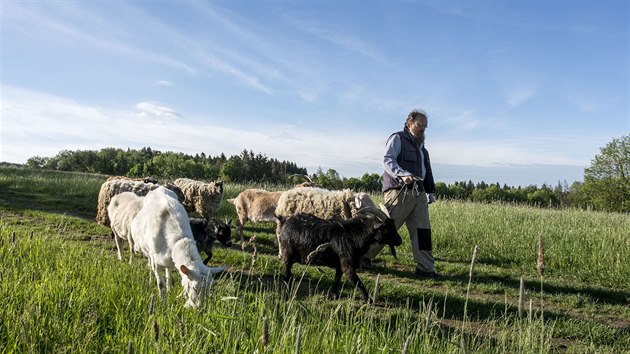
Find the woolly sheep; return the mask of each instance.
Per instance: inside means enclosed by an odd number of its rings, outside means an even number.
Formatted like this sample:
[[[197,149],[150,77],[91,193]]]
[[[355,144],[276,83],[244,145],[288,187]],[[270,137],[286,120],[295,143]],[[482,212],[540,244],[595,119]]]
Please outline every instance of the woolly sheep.
[[[124,178],[115,178],[106,181],[102,184],[99,192],[98,199],[96,221],[98,223],[110,227],[110,219],[108,215],[107,208],[111,200],[114,196],[124,192],[132,192],[139,196],[144,196],[152,190],[157,188],[160,185],[151,183],[145,183],[142,181],[137,181]]]
[[[337,191],[332,191],[320,188],[304,187],[290,189],[280,196],[275,212],[276,215],[286,217],[299,213],[311,214],[323,219],[342,218],[346,219],[357,216],[358,210],[364,207],[377,207],[368,194],[361,192],[355,193],[348,189]]]
[[[123,192],[132,192],[139,196],[143,196],[160,186],[158,184],[144,181],[155,181],[146,177],[141,180],[118,176],[111,176],[102,184],[99,192],[97,206],[97,212],[96,219],[97,223],[110,227],[110,220],[107,212],[107,208],[113,196],[114,196]],[[167,184],[166,187],[176,193],[179,199],[183,201],[183,195],[179,188],[171,184]]]
[[[204,218],[209,219],[219,208],[223,192],[223,182],[219,181],[208,183],[193,180],[185,178],[179,178],[174,181],[173,184],[181,189],[184,196],[183,204],[186,209],[191,212],[196,212]]]

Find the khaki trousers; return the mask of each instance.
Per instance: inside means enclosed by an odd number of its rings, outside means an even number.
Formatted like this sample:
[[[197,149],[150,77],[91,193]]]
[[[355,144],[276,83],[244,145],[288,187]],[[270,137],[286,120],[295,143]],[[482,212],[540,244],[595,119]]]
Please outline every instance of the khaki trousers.
[[[429,273],[434,271],[434,258],[432,254],[432,247],[431,230],[428,209],[427,196],[425,192],[413,193],[411,188],[405,188],[401,191],[397,190],[390,190],[384,193],[385,206],[387,204],[390,215],[395,222],[397,230],[405,223],[410,237],[414,261],[416,262],[418,270]],[[374,244],[368,251],[365,257],[372,259],[382,251],[384,245]]]

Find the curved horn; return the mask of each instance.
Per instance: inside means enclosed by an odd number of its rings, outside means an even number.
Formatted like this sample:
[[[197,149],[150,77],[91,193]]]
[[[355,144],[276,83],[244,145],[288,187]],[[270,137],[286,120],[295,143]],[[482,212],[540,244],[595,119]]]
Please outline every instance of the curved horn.
[[[305,181],[310,183],[314,183],[308,175],[298,174],[293,174],[289,176],[292,177],[299,177],[303,179]]]
[[[389,217],[386,213],[379,209],[374,206],[368,206],[358,210],[358,213],[366,214],[371,214],[378,218],[381,222],[385,222]]]

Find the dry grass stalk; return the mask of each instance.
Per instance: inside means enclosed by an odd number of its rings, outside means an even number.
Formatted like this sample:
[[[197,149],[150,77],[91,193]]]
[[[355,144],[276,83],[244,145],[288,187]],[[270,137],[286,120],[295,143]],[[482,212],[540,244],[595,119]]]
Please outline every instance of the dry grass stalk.
[[[269,343],[269,336],[268,325],[268,321],[267,317],[263,317],[263,325],[262,334],[260,338],[262,345],[266,347]]]
[[[544,276],[545,267],[544,256],[544,250],[543,237],[542,233],[539,234],[538,247],[537,270],[541,276]]]
[[[409,348],[411,339],[411,335],[409,335],[406,339],[402,352],[402,354],[408,354],[409,352]]]
[[[257,260],[257,248],[255,244],[253,246],[252,258],[251,263],[251,267],[254,268],[256,264]]]
[[[520,286],[518,290],[518,316],[519,318],[523,318],[523,311],[525,308],[525,282],[523,281],[523,277],[521,277],[521,282]]]
[[[475,245],[473,252],[470,268],[469,277],[471,280],[474,272],[474,269],[477,257],[478,247],[478,245]]]
[[[296,354],[300,354],[301,352],[301,340],[302,330],[301,325],[298,325],[297,335],[296,342]]]
[[[155,294],[154,292],[151,296],[151,298],[149,306],[148,314],[149,316],[153,314],[155,302]]]
[[[433,301],[430,301],[429,306],[429,308],[427,312],[425,323],[425,332],[428,332],[431,321],[431,317],[433,309],[434,304]]]
[[[380,273],[378,273],[376,278],[374,287],[373,296],[373,302],[376,303],[377,301],[377,297],[379,288],[380,278]]]
[[[153,324],[153,335],[155,342],[158,342],[159,336],[159,327],[156,319],[154,319]]]

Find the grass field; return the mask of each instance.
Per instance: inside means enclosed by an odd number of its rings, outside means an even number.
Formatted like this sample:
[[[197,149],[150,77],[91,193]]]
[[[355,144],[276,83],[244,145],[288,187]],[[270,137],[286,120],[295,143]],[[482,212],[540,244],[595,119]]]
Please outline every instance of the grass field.
[[[404,241],[395,260],[386,249],[371,270],[361,270],[358,275],[377,298],[376,305],[366,305],[346,283],[340,300],[326,301],[326,294],[335,274],[330,268],[295,266],[296,283],[290,287],[281,281],[273,224],[246,225],[247,247],[236,244],[230,249],[216,245],[212,265],[227,265],[229,270],[219,276],[203,309],[185,309],[180,294],[179,276],[174,274],[174,289],[163,298],[157,298],[157,288],[143,258],[137,255],[132,264],[117,259],[114,242],[108,237],[108,229],[95,223],[97,192],[107,176],[0,168],[0,353],[27,352],[163,352],[244,353],[402,353],[446,353],[473,352],[496,353],[564,352],[621,353],[630,351],[630,216],[570,210],[550,210],[503,204],[480,204],[440,201],[430,206],[438,280],[415,279],[407,231],[400,229]],[[227,184],[218,218],[235,218],[234,208],[224,200],[236,196],[242,189],[261,186]],[[539,237],[544,243],[545,276],[536,271]],[[470,263],[475,244],[479,248],[473,274],[470,278]],[[522,312],[519,317],[519,286],[523,278]],[[282,186],[263,186],[271,190]]]

